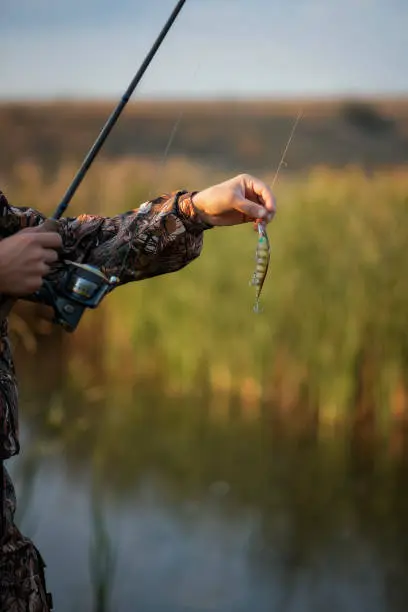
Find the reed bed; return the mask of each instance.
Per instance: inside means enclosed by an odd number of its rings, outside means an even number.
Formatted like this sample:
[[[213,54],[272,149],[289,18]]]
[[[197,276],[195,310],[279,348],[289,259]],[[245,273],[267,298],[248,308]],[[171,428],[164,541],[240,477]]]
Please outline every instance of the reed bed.
[[[316,416],[323,423],[333,423],[348,417],[366,419],[369,414],[385,425],[393,418],[404,418],[408,410],[408,171],[404,167],[367,174],[355,166],[336,172],[322,167],[305,174],[282,174],[277,186],[278,213],[269,231],[272,250],[270,268],[263,295],[263,314],[253,313],[253,290],[247,285],[253,271],[256,235],[250,226],[207,231],[201,257],[182,271],[117,289],[103,304],[98,313],[88,313],[76,334],[64,340],[63,360],[73,384],[81,388],[95,389],[100,384],[125,394],[140,386],[154,384],[168,395],[198,397],[207,393],[219,403],[237,397],[249,414],[261,405],[272,404],[282,413],[295,410]],[[91,171],[70,208],[70,215],[86,212],[109,216],[137,206],[149,197],[178,188],[198,189],[228,177],[213,169],[193,165],[184,159],[172,158],[168,160],[126,159],[113,163],[101,159]],[[54,209],[75,171],[75,165],[63,165],[51,180],[35,162],[18,166],[2,185],[13,204],[36,206],[48,214]],[[23,329],[18,312],[10,318],[16,334]],[[97,359],[89,359],[95,352],[96,331],[98,338]],[[261,177],[271,182],[272,175]]]

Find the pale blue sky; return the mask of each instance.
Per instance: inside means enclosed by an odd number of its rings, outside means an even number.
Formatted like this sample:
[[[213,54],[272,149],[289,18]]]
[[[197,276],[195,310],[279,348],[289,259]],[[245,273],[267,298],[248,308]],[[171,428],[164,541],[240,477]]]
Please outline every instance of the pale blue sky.
[[[408,93],[408,0],[243,0],[188,0],[186,5],[136,93],[136,97],[221,96],[262,96],[387,94]],[[175,4],[175,0],[0,0],[0,98],[115,97],[124,91]]]

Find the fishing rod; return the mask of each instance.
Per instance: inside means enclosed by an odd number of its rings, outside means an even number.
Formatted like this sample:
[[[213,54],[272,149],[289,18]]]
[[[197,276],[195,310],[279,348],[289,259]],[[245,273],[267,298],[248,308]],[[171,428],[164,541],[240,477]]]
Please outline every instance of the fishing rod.
[[[169,31],[176,20],[187,0],[179,0],[173,11],[143,62],[141,66],[126,90],[117,106],[108,119],[94,144],[87,155],[52,217],[54,219],[59,219],[64,213],[98,153],[101,149],[105,141],[132,95],[137,86],[140,82],[149,66],[156,54]]]
[[[107,278],[100,268],[89,265],[65,260],[63,273],[55,285],[46,280],[38,292],[26,299],[30,301],[41,302],[53,308],[54,312],[53,322],[60,325],[68,332],[74,332],[86,308],[96,308],[106,294],[119,284],[119,279],[114,276]],[[98,137],[86,156],[83,162],[54,213],[51,219],[57,220],[61,218],[93,162],[129,100],[134,91],[141,80],[187,0],[179,0],[139,69],[116,107],[106,122]]]

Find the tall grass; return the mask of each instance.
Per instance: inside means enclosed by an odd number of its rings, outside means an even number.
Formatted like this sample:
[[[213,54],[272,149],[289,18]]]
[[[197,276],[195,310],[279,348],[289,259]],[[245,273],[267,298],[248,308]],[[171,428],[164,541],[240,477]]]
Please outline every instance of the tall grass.
[[[103,384],[126,393],[136,385],[156,384],[169,394],[198,396],[208,392],[218,400],[239,397],[249,410],[269,401],[282,412],[299,409],[327,424],[351,416],[353,420],[374,418],[386,424],[391,416],[404,416],[408,409],[408,171],[401,168],[368,176],[355,167],[336,172],[320,167],[306,176],[281,177],[277,188],[278,214],[268,230],[272,247],[270,270],[263,292],[263,315],[253,314],[253,290],[247,285],[253,271],[256,235],[250,227],[216,229],[206,233],[203,253],[199,259],[180,272],[120,288],[113,293],[100,308],[100,314],[88,312],[75,335],[65,340],[68,371],[78,386],[86,387],[95,373],[89,359],[97,327],[100,332],[98,362]],[[150,195],[182,187],[196,190],[226,177],[212,170],[190,165],[186,160],[170,159],[158,178],[156,163],[131,159],[114,164],[101,161],[88,176],[71,207],[70,216],[84,211],[108,215],[136,206]],[[27,164],[16,169],[5,190],[15,205],[35,205],[47,213],[53,210],[76,168],[63,166],[53,182],[45,182],[38,167]],[[273,176],[263,176],[269,183]]]

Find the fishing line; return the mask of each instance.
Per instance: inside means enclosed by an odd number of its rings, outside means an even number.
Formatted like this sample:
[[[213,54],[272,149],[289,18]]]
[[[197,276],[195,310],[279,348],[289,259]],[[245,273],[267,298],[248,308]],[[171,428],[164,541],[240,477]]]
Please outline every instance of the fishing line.
[[[293,126],[289,137],[282,155],[278,166],[273,180],[271,186],[272,190],[274,186],[281,168],[284,165],[286,165],[285,161],[285,157],[288,151],[290,145],[292,141],[298,124],[303,115],[303,111],[301,109],[298,113],[296,120]]]
[[[254,312],[258,313],[262,312],[260,305],[260,298],[262,290],[268,271],[270,259],[270,244],[267,232],[265,220],[257,223],[258,239],[255,256],[256,266],[250,284],[256,287]],[[285,163],[285,157],[292,141],[298,124],[302,116],[302,110],[300,110],[295,121],[278,165],[271,187],[273,188],[279,173],[282,167]]]
[[[152,192],[154,188],[158,183],[160,179],[164,172],[165,166],[166,165],[170,150],[174,142],[176,135],[179,130],[180,126],[185,114],[185,108],[179,112],[173,125],[162,157],[158,165],[158,167],[148,195],[149,201],[152,196]],[[199,70],[201,67],[201,62],[199,61],[196,66],[195,70],[190,80],[190,83],[193,84],[197,77]]]
[[[164,172],[170,150],[174,142],[175,138],[185,114],[185,109],[182,109],[179,113],[173,125],[162,157],[157,169],[148,194],[148,201],[151,201],[154,187],[159,181]],[[128,261],[132,248],[131,236],[129,240],[129,245],[121,267],[120,274],[122,274]],[[192,83],[197,77],[199,70],[201,67],[201,63],[199,60],[190,81]],[[138,221],[136,218],[135,223]]]

